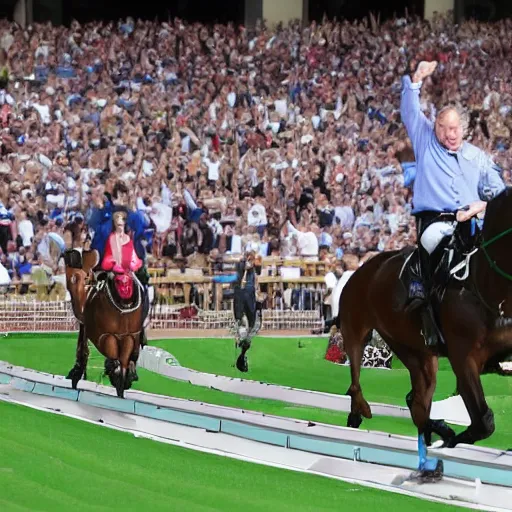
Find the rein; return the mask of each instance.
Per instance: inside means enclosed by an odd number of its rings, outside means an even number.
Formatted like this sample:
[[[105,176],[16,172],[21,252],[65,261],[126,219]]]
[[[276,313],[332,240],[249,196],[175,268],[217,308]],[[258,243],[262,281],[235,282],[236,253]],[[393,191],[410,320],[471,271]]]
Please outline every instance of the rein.
[[[499,275],[512,282],[512,275],[506,272],[498,266],[496,262],[492,259],[487,250],[487,248],[497,241],[511,233],[512,233],[512,228],[508,228],[494,237],[487,241],[483,241],[478,249],[482,251],[486,258],[492,270],[493,270]],[[472,276],[471,280],[474,291],[484,306],[488,309],[491,314],[495,314],[495,309],[490,306],[482,296],[478,288],[476,281],[476,260],[475,263],[475,272]],[[498,317],[503,317],[503,312],[501,308],[503,301],[498,307]]]
[[[104,292],[112,306],[118,310],[123,315],[132,313],[139,309],[142,303],[142,293],[143,287],[138,278],[132,273],[131,277],[134,281],[135,286],[138,290],[138,296],[136,302],[130,307],[125,309],[120,307],[116,302],[111,293],[111,291],[106,280],[100,281],[90,288],[86,300],[86,304],[92,301],[100,292]]]
[[[491,268],[497,273],[501,276],[508,280],[512,281],[512,275],[506,272],[498,266],[488,253],[487,248],[500,239],[511,233],[512,233],[512,228],[508,228],[508,229],[497,235],[489,240],[482,243],[480,247],[488,262]]]

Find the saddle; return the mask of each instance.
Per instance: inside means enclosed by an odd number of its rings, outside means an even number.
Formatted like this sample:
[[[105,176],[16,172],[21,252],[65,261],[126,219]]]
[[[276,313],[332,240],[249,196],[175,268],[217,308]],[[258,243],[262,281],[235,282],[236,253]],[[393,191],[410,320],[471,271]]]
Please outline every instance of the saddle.
[[[430,256],[419,247],[406,247],[401,251],[404,261],[399,277],[398,287],[394,299],[394,310],[412,311],[406,305],[409,289],[414,293],[414,284],[419,281],[423,282],[425,292],[424,301],[426,308],[422,308],[422,315],[428,316],[424,322],[429,323],[433,330],[429,335],[443,340],[438,319],[439,308],[443,300],[446,291],[454,276],[461,282],[466,280],[469,276],[469,267],[471,256],[477,251],[481,238],[481,231],[475,218],[467,222],[458,224],[452,236],[444,239]]]

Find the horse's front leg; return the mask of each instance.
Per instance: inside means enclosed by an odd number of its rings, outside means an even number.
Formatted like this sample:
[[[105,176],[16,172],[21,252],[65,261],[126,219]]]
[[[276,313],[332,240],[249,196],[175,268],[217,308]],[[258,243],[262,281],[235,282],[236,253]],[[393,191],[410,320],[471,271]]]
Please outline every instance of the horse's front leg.
[[[125,381],[125,389],[129,389],[132,383],[139,380],[138,375],[136,369],[137,362],[140,354],[140,350],[142,347],[142,342],[143,332],[139,336],[139,344],[136,344],[134,350],[133,350],[129,359],[127,374]]]
[[[410,372],[413,391],[408,395],[407,400],[411,413],[412,418],[418,430],[418,454],[419,458],[418,471],[412,475],[412,479],[416,479],[422,482],[434,482],[442,479],[443,473],[443,461],[428,456],[427,443],[432,425],[430,418],[430,413],[433,395],[436,387],[437,358],[432,357],[421,359],[416,367],[411,367]]]
[[[86,333],[84,325],[81,323],[80,325],[77,343],[76,360],[74,367],[70,371],[66,379],[72,380],[72,388],[76,389],[78,382],[82,377],[86,380],[86,371],[89,355],[89,351]]]
[[[141,333],[137,334],[124,336],[120,341],[119,350],[119,358],[121,365],[124,378],[123,385],[124,390],[131,389],[132,383],[138,380],[138,376],[136,370],[136,365],[139,357],[140,349],[140,343]]]
[[[425,443],[427,447],[432,445],[432,434],[434,433],[438,435],[445,442],[452,438],[456,435],[452,428],[443,420],[435,420],[429,419],[425,425],[424,434]],[[413,391],[411,390],[406,397],[406,402],[409,409],[411,411],[413,396]]]
[[[477,362],[470,353],[464,362],[454,365],[454,371],[457,377],[458,389],[466,407],[471,420],[470,426],[465,430],[445,442],[443,446],[451,448],[461,443],[470,444],[483,440],[491,436],[495,430],[494,415],[486,402]]]

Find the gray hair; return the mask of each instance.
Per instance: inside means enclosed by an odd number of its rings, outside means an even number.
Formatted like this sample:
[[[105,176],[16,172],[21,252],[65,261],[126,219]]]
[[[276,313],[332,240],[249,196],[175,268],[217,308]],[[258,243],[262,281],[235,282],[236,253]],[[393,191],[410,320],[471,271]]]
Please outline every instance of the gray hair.
[[[451,112],[457,113],[461,121],[464,137],[467,136],[469,127],[469,116],[466,110],[461,107],[463,106],[452,104],[454,105],[448,105],[442,108],[437,114],[435,118],[435,122],[442,119],[445,115]]]

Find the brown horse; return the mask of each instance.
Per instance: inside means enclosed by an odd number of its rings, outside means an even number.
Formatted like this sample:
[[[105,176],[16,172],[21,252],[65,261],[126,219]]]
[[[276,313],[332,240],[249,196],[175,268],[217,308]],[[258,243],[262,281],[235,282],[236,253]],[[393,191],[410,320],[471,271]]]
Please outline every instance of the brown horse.
[[[72,387],[76,390],[77,383],[82,377],[86,378],[86,370],[89,353],[87,339],[91,341],[105,358],[105,371],[120,398],[124,396],[124,391],[130,388],[133,382],[137,380],[136,365],[140,351],[143,316],[142,290],[136,278],[132,275],[130,284],[128,275],[123,276],[126,286],[133,289],[129,299],[123,300],[117,295],[109,277],[91,284],[92,270],[98,264],[99,258],[97,251],[84,252],[82,256],[76,249],[65,253],[67,287],[71,296],[73,312],[80,324],[75,365],[66,377],[72,381]]]
[[[363,418],[372,418],[371,411],[360,386],[360,368],[364,348],[372,329],[376,329],[391,349],[409,370],[412,387],[407,399],[413,421],[418,430],[419,477],[436,480],[442,476],[442,462],[428,458],[425,439],[433,431],[440,434],[446,447],[453,447],[459,443],[471,444],[490,437],[495,429],[493,413],[486,403],[480,377],[484,373],[496,371],[500,362],[512,353],[512,262],[509,257],[512,246],[512,228],[509,220],[512,216],[512,191],[508,188],[489,203],[477,252],[467,258],[468,276],[463,280],[450,279],[444,294],[435,307],[438,325],[444,339],[436,350],[427,347],[421,332],[420,312],[416,311],[406,313],[403,308],[396,308],[396,293],[400,273],[407,256],[407,251],[383,252],[358,269],[347,283],[342,294],[338,321],[351,367],[351,385],[347,393],[351,398],[351,412],[348,419],[348,426],[358,428]],[[438,366],[438,356],[448,357],[457,380],[457,388],[471,417],[471,425],[464,431],[457,435],[442,422],[433,422],[429,419]]]

